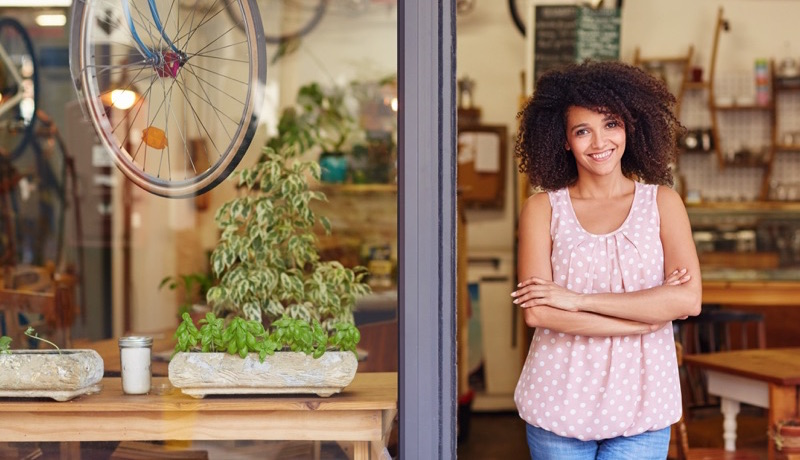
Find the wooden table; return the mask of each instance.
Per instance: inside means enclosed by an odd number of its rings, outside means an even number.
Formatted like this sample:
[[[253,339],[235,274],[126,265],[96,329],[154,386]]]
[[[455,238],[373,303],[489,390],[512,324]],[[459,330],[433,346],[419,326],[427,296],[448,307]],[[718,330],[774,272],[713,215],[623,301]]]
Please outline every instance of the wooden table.
[[[397,373],[357,373],[352,383],[339,394],[326,398],[273,396],[192,398],[175,389],[163,395],[123,395],[119,378],[103,378],[103,391],[98,394],[83,396],[69,402],[35,399],[0,399],[0,411],[5,419],[13,422],[0,424],[0,442],[38,442],[200,440],[250,440],[353,441],[355,459],[381,458],[397,411]],[[166,378],[155,378],[154,385],[169,383]]]
[[[800,348],[781,348],[779,349],[754,349],[704,354],[686,355],[683,361],[688,365],[697,366],[707,371],[708,393],[721,397],[721,409],[723,416],[723,434],[725,450],[731,451],[735,450],[736,442],[737,417],[741,403],[747,403],[759,407],[768,408],[768,427],[773,428],[778,421],[798,416],[798,390],[800,386]],[[772,460],[776,457],[774,443],[770,441],[768,445],[768,458]]]
[[[704,303],[743,306],[779,306],[796,307],[800,304],[797,299],[800,295],[800,283],[788,281],[748,281],[738,280],[734,281],[704,280],[702,284]]]

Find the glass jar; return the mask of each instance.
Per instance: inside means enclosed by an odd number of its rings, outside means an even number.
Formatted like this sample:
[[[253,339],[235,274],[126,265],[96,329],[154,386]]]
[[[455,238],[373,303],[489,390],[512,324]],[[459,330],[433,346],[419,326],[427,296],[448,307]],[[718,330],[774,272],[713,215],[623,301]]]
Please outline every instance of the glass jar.
[[[150,391],[151,381],[151,353],[153,340],[152,337],[138,336],[120,337],[119,342],[121,365],[121,369],[122,389],[125,394],[146,394]]]

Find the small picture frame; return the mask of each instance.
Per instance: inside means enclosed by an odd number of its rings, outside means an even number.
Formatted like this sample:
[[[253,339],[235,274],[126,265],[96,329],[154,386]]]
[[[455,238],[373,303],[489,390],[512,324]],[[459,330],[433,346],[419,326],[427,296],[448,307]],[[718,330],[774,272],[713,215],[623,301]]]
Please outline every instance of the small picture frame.
[[[507,129],[505,125],[473,125],[459,128],[457,142],[458,190],[461,201],[466,208],[502,209],[504,205],[507,155]]]

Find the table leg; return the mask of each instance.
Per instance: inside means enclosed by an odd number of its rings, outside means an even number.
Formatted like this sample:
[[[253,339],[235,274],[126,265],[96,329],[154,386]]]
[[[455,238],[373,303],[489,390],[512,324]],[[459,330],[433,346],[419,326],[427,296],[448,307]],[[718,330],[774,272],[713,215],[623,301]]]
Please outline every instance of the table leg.
[[[724,449],[727,451],[736,451],[737,424],[737,417],[740,410],[740,405],[739,401],[734,400],[722,397],[721,400],[721,411],[723,415],[723,429]]]
[[[354,444],[353,460],[369,460],[370,455],[369,448],[369,441],[355,441]]]
[[[778,422],[798,416],[798,403],[800,402],[798,396],[798,386],[782,386],[774,384],[770,384],[769,389],[769,396],[770,400],[768,418],[768,429],[772,431]],[[774,460],[776,457],[776,450],[774,442],[771,438],[768,443],[768,460]]]

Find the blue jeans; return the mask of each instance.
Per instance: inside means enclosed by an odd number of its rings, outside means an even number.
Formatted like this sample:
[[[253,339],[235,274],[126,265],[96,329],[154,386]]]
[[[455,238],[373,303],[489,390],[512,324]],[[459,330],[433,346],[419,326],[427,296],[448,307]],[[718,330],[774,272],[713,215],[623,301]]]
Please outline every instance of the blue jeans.
[[[670,427],[656,431],[652,431],[629,437],[619,437],[596,441],[583,441],[573,438],[563,437],[543,429],[527,424],[526,434],[532,460],[664,460],[667,456],[670,438]]]

